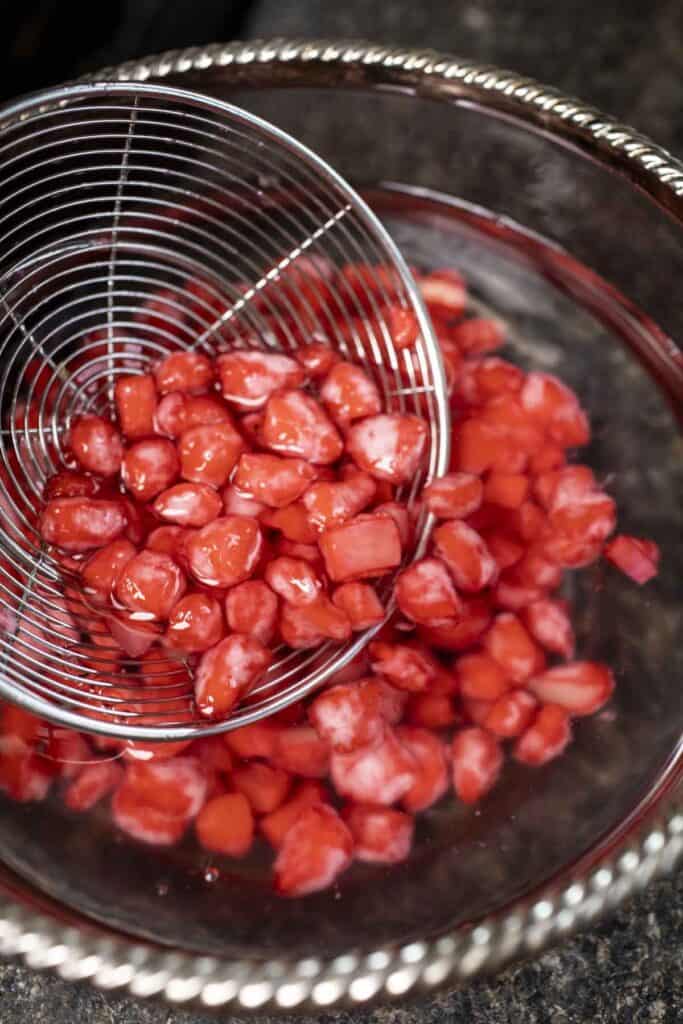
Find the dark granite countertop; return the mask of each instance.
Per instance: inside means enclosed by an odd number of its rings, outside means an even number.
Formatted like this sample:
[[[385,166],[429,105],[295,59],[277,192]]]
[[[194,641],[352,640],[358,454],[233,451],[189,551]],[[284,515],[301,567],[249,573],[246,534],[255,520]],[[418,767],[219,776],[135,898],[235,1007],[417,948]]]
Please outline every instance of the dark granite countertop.
[[[655,0],[645,8],[640,0],[575,0],[570,4],[554,4],[541,0],[407,0],[346,0],[342,5],[325,0],[260,0],[248,24],[249,36],[352,37],[409,45],[431,46],[520,71],[573,93],[636,126],[676,153],[683,153],[683,122],[680,117],[681,84],[683,80],[683,7],[678,0]],[[355,1024],[443,1024],[673,1024],[683,1020],[683,874],[651,885],[645,894],[625,905],[615,916],[533,962],[514,967],[494,978],[416,1006],[324,1015],[316,1020]],[[78,986],[10,964],[0,966],[0,1024],[207,1024],[212,1018],[142,1003]]]

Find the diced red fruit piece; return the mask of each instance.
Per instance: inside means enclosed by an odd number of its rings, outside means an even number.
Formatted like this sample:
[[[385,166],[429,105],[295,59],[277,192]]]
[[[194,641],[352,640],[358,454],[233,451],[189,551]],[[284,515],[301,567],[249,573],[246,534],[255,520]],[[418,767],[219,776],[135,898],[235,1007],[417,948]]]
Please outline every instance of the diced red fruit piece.
[[[98,416],[86,415],[76,420],[71,427],[69,437],[69,447],[80,465],[86,470],[102,477],[110,477],[119,472],[123,455],[123,444],[119,433],[114,425]]]
[[[157,406],[154,423],[155,432],[174,437],[179,436],[186,427],[186,411],[187,397],[182,392],[173,392],[162,397]]]
[[[474,804],[491,790],[499,776],[503,760],[502,750],[496,738],[484,729],[474,726],[457,732],[452,743],[452,759],[453,785],[458,798],[466,804]]]
[[[239,428],[247,444],[255,446],[261,446],[262,442],[262,429],[264,417],[263,411],[246,414],[241,416],[239,420]]]
[[[276,810],[265,816],[259,822],[260,829],[267,841],[275,848],[279,848],[288,832],[306,808],[310,806],[327,803],[327,794],[322,784],[314,780],[303,780],[296,789],[293,796]]]
[[[484,638],[484,646],[489,655],[502,667],[513,684],[523,683],[543,668],[545,663],[544,656],[516,615],[507,611],[498,615]]]
[[[217,367],[222,394],[225,400],[242,409],[258,409],[263,407],[274,392],[284,388],[295,388],[304,383],[306,376],[305,370],[291,357],[280,353],[270,353],[259,351],[235,351],[218,356]]]
[[[543,548],[548,558],[567,568],[576,568],[589,564],[597,558],[607,537],[613,532],[616,524],[616,509],[614,501],[607,495],[601,492],[588,495],[576,504],[567,504],[553,510],[548,517],[547,530],[543,538]]]
[[[239,700],[250,691],[272,662],[272,652],[254,637],[235,633],[223,640],[203,654],[195,673],[194,681],[196,706],[203,716],[216,719],[226,717]]]
[[[506,332],[504,324],[497,319],[484,317],[473,317],[458,324],[450,329],[450,337],[455,342],[462,353],[466,355],[476,355],[494,351],[502,346],[506,339]]]
[[[224,741],[224,736],[203,736],[201,740],[197,738],[193,744],[193,752],[206,767],[218,772],[228,772],[232,770],[232,757]]]
[[[388,501],[376,506],[373,510],[374,515],[382,515],[389,516],[395,523],[398,529],[401,544],[403,549],[407,548],[411,540],[413,531],[413,525],[410,514],[406,506],[394,501]]]
[[[207,595],[199,593],[192,593],[181,598],[170,611],[167,631],[165,637],[166,645],[175,649],[190,652],[202,652],[218,643],[222,638],[225,632],[221,607],[217,600]]]
[[[229,749],[237,756],[243,759],[258,757],[267,760],[273,760],[276,742],[280,732],[280,727],[270,719],[233,729],[225,733],[223,738]]]
[[[226,406],[218,396],[210,394],[208,395],[185,395],[181,419],[181,428],[178,433],[195,427],[227,422],[232,423],[230,414]]]
[[[517,761],[534,766],[542,765],[559,756],[567,746],[571,738],[571,721],[568,712],[563,708],[556,705],[549,704],[542,707],[531,724],[518,739],[513,749],[513,756]]]
[[[376,415],[383,408],[379,392],[375,383],[367,372],[361,367],[353,363],[340,361],[333,366],[320,388],[320,397],[334,420],[338,423],[345,425],[364,417]]]
[[[564,708],[571,716],[582,716],[589,715],[600,709],[610,698],[614,689],[614,678],[608,667],[599,663],[584,661],[577,661],[551,668],[529,680],[525,685],[542,703],[557,705]]]
[[[107,628],[112,638],[127,655],[132,658],[139,658],[148,651],[160,636],[160,628],[157,622],[134,620],[129,613],[115,613],[106,616]]]
[[[237,491],[233,484],[229,484],[222,490],[222,495],[224,507],[224,511],[227,516],[247,516],[253,518],[258,518],[264,513],[268,511],[264,504]]]
[[[522,584],[550,589],[556,589],[562,582],[562,570],[554,563],[549,561],[541,545],[531,545],[527,550],[521,560],[516,564],[512,573],[513,578]]]
[[[17,802],[25,803],[42,801],[48,794],[53,776],[45,762],[39,755],[18,745],[16,749],[4,750],[0,755],[0,790]]]
[[[275,545],[275,551],[282,556],[302,559],[309,562],[321,573],[325,570],[322,557],[318,546],[314,544],[299,543],[291,541],[284,537],[279,537]]]
[[[381,710],[380,695],[377,690],[354,683],[333,686],[326,690],[313,701],[308,712],[311,723],[322,740],[335,752],[348,753],[361,747],[377,743],[383,736],[385,725]]]
[[[240,458],[232,482],[239,492],[268,506],[279,509],[296,501],[306,490],[315,478],[316,472],[309,463],[301,459],[281,457],[265,453],[243,453]]]
[[[173,392],[200,392],[206,390],[213,381],[214,369],[211,360],[204,354],[192,351],[171,353],[155,367],[155,377],[159,392],[163,395]]]
[[[527,606],[524,610],[522,616],[524,624],[535,641],[548,651],[569,658],[573,657],[575,642],[571,620],[564,602],[547,598],[543,598]]]
[[[138,840],[159,845],[171,845],[181,837],[190,822],[198,813],[204,803],[207,791],[207,775],[199,761],[191,757],[178,757],[167,760],[137,761],[128,764],[123,780],[112,800],[112,815],[117,826]]]
[[[488,477],[484,486],[484,500],[488,503],[508,509],[518,508],[526,498],[529,487],[529,480],[526,475],[509,473],[493,472]]]
[[[479,700],[496,700],[504,694],[512,685],[502,666],[489,655],[485,653],[476,653],[460,657],[456,664],[460,685],[460,690],[464,697]]]
[[[431,272],[420,279],[419,286],[423,298],[431,315],[448,320],[459,317],[464,313],[467,296],[467,291],[465,283],[461,275],[456,271],[448,269],[439,269]]]
[[[422,497],[429,511],[439,519],[459,519],[466,518],[478,509],[482,502],[483,486],[479,477],[468,473],[450,473],[432,481],[423,491]]]
[[[161,526],[152,531],[147,537],[146,546],[148,550],[166,554],[170,556],[174,557],[178,560],[183,539],[191,535],[191,531],[178,526]]]
[[[412,564],[397,577],[395,588],[395,594],[399,609],[412,621],[427,624],[459,616],[461,604],[447,569],[443,562],[436,558],[424,558]]]
[[[333,481],[320,481],[312,484],[303,496],[303,505],[307,511],[310,524],[317,530],[322,530],[342,523],[362,512],[376,495],[376,485],[370,476],[361,472],[357,472],[345,479]]]
[[[326,344],[319,342],[314,342],[300,347],[293,353],[296,359],[306,372],[309,377],[316,379],[326,376],[338,358],[335,351]]]
[[[442,729],[454,724],[458,719],[451,697],[441,694],[427,692],[410,697],[405,714],[406,721],[412,725],[429,729]]]
[[[496,396],[488,400],[481,410],[480,415],[487,424],[494,427],[513,449],[521,460],[518,465],[500,464],[497,458],[492,468],[505,472],[521,472],[525,467],[529,457],[542,448],[545,440],[542,428],[533,421],[523,407],[517,394],[507,392]],[[505,461],[515,462],[515,457],[508,452]]]
[[[325,778],[329,771],[329,749],[326,742],[321,739],[315,729],[308,725],[298,725],[280,729],[275,738],[272,761],[286,772],[308,778]]]
[[[162,492],[156,499],[153,506],[155,513],[165,521],[188,527],[201,527],[218,517],[223,509],[223,503],[219,493],[207,484],[189,483],[180,483]]]
[[[291,605],[304,605],[309,604],[320,596],[323,584],[320,579],[307,561],[286,557],[277,557],[268,563],[265,572],[265,578],[267,583],[273,591]]]
[[[266,645],[270,644],[274,636],[277,623],[278,607],[277,597],[266,583],[260,580],[248,580],[230,589],[225,600],[225,611],[228,624],[232,632],[250,634]]]
[[[382,311],[383,318],[386,322],[394,347],[400,351],[414,346],[420,334],[419,322],[416,315],[412,309],[395,305],[387,305]]]
[[[206,484],[217,488],[222,487],[228,480],[244,447],[243,438],[229,421],[194,427],[183,431],[179,441],[180,471],[183,479],[197,483]]]
[[[460,617],[446,622],[420,627],[420,636],[424,643],[445,651],[458,651],[465,650],[478,642],[489,626],[491,621],[491,611],[487,601],[477,598],[462,601],[463,606]]]
[[[367,679],[363,679],[359,684],[361,688],[369,690],[378,701],[379,712],[384,720],[390,725],[396,725],[402,718],[408,698],[407,692],[402,691],[391,685],[379,677],[372,677]]]
[[[480,591],[492,583],[498,573],[498,567],[483,538],[469,526],[460,520],[449,520],[438,527],[434,532],[434,542],[437,553],[448,568],[458,589],[470,592]]]
[[[397,731],[397,735],[403,747],[409,751],[414,761],[413,781],[410,787],[403,795],[401,802],[407,811],[414,813],[424,810],[438,801],[447,791],[450,784],[446,746],[442,740],[428,729],[411,726],[401,726]]]
[[[530,458],[529,467],[530,472],[534,475],[541,475],[556,470],[560,469],[566,464],[566,458],[564,450],[560,445],[550,443],[546,443],[543,447]]]
[[[157,394],[154,378],[149,375],[128,375],[116,378],[115,389],[115,399],[119,424],[124,435],[130,439],[138,439],[154,433],[154,427],[157,404]]]
[[[519,392],[525,376],[518,367],[498,357],[487,357],[489,358],[467,360],[457,381],[457,389],[459,394],[468,405],[482,405],[490,399],[502,394]]]
[[[474,417],[464,421],[460,426],[455,443],[453,463],[462,472],[479,476],[494,468],[506,471],[521,471],[524,467],[527,457],[516,448],[505,435],[501,428],[478,417]]]
[[[125,537],[136,546],[141,546],[148,532],[157,523],[149,508],[122,494],[119,500],[126,519]]]
[[[353,837],[355,859],[371,863],[391,864],[403,862],[409,855],[413,839],[414,823],[411,815],[394,809],[374,807],[369,805],[350,804],[342,812],[342,816]]]
[[[527,377],[520,393],[520,399],[523,407],[536,423],[544,427],[550,440],[564,447],[577,447],[587,444],[590,438],[590,431],[587,418],[581,407],[575,394],[557,378],[549,374],[537,372],[530,372]]]
[[[53,475],[46,481],[44,489],[44,500],[48,501],[59,498],[78,497],[93,497],[100,491],[100,482],[92,477],[68,470],[64,470]]]
[[[302,458],[311,463],[325,465],[336,461],[343,452],[343,442],[336,428],[319,403],[305,392],[297,390],[286,390],[274,394],[267,402],[262,430],[263,445],[281,454]]]
[[[120,538],[105,545],[88,558],[81,570],[82,579],[86,587],[108,597],[114,589],[122,572],[128,563],[136,555],[136,549],[128,540]]]
[[[325,594],[320,594],[315,600],[303,605],[294,605],[286,601],[282,609],[279,626],[283,642],[295,649],[306,649],[317,646],[325,640],[345,641],[352,635],[351,623],[343,610],[335,606]]]
[[[174,606],[184,594],[186,587],[185,578],[180,568],[170,556],[151,551],[142,551],[128,561],[118,578],[115,591],[117,600],[125,607],[141,618],[166,619]]]
[[[351,862],[353,850],[353,840],[350,832],[337,813],[330,807],[323,805],[315,805],[303,809],[299,817],[286,834],[280,846],[274,867],[275,887],[280,894],[291,897],[307,895],[328,888]]]
[[[233,857],[240,857],[245,855],[252,845],[254,836],[254,823],[252,809],[246,796],[239,792],[220,795],[208,800],[197,816],[195,826],[199,842],[207,851]]]
[[[50,765],[54,773],[63,779],[70,779],[77,775],[83,766],[92,762],[92,751],[85,737],[71,729],[49,727],[47,742],[42,746],[41,755]]]
[[[467,698],[462,698],[462,708],[466,719],[473,724],[479,726],[483,726],[488,716],[495,705],[496,701],[484,700],[479,700]]]
[[[586,496],[596,493],[598,489],[596,480],[592,471],[589,467],[581,465],[572,465],[549,471],[537,476],[534,482],[534,494],[546,510],[552,511],[567,505],[574,505],[581,502]]]
[[[262,524],[272,529],[279,530],[285,539],[298,543],[309,544],[315,544],[318,535],[310,524],[307,509],[302,501],[295,501],[286,507],[275,509],[264,509],[259,518]]]
[[[247,579],[255,570],[261,557],[263,546],[263,539],[257,520],[249,517],[233,515],[219,518],[191,534],[187,540],[185,548],[189,569],[193,576],[203,584],[213,587],[231,587]]]
[[[371,665],[374,671],[389,680],[394,687],[413,693],[423,692],[437,673],[438,664],[428,651],[406,645],[385,643],[381,641],[374,641],[370,646]]]
[[[336,790],[340,795],[356,802],[388,806],[404,798],[413,785],[417,776],[418,766],[417,760],[408,747],[402,744],[391,729],[387,729],[381,742],[347,754],[333,753],[331,760],[331,777]]]
[[[350,580],[381,576],[398,566],[401,561],[401,544],[399,532],[394,520],[385,515],[361,515],[342,524],[328,529],[321,536],[319,542],[327,573],[333,582],[345,582]]]
[[[83,766],[76,776],[72,778],[64,795],[64,803],[71,810],[77,812],[85,812],[93,807],[119,785],[123,774],[121,766],[114,760],[106,760]]]
[[[363,631],[381,623],[385,615],[385,610],[373,587],[367,583],[357,582],[350,582],[338,586],[333,593],[332,600],[335,605],[345,613],[354,631]]]
[[[187,430],[195,427],[219,423],[231,422],[231,417],[224,403],[216,395],[201,395],[193,396],[178,392],[172,392],[162,398],[157,407],[154,422],[156,432],[166,434],[172,437],[177,437]]]
[[[42,719],[18,706],[8,703],[0,708],[0,735],[9,738],[14,741],[19,741],[18,748],[26,749],[36,745],[37,741],[45,734],[46,724]]]
[[[448,668],[440,662],[435,661],[435,676],[430,682],[427,693],[430,695],[439,695],[452,696],[460,692],[460,682],[454,663],[452,667]]]
[[[530,585],[520,581],[514,569],[510,573],[504,574],[500,577],[494,589],[493,596],[494,604],[499,608],[510,611],[519,612],[527,606],[541,599],[546,595],[543,588]]]
[[[137,442],[126,451],[122,465],[122,480],[127,490],[137,499],[142,502],[150,501],[172,484],[178,475],[180,465],[175,445],[168,439],[156,438]]]
[[[235,769],[231,776],[231,781],[236,790],[246,797],[254,813],[259,815],[272,813],[286,800],[291,784],[291,779],[287,772],[280,768],[258,762],[253,762],[242,767]]]
[[[507,520],[514,533],[527,545],[536,540],[541,536],[546,527],[546,518],[541,508],[532,500],[526,500],[518,509],[511,511]]]
[[[656,576],[659,570],[660,550],[656,543],[649,540],[627,535],[618,535],[604,548],[604,557],[637,583],[643,585]]]
[[[504,694],[492,703],[489,710],[482,718],[481,722],[489,732],[502,739],[518,737],[528,726],[534,717],[538,704],[534,697],[524,690],[516,689]]]
[[[118,537],[126,528],[126,518],[120,502],[83,497],[55,498],[47,503],[39,521],[41,536],[46,542],[69,552],[77,553],[105,545]]]
[[[426,444],[428,431],[424,420],[411,414],[380,414],[360,421],[351,427],[347,436],[347,450],[359,468],[378,479],[398,484],[411,480],[418,470]]]
[[[501,531],[494,531],[486,536],[487,545],[501,571],[505,570],[519,562],[525,552],[525,548],[510,537]]]

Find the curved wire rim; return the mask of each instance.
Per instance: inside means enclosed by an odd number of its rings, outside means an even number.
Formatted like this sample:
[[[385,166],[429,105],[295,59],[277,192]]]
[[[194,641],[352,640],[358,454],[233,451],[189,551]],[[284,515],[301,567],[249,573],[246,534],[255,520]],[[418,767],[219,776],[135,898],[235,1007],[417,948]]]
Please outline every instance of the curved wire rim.
[[[34,94],[0,108],[0,126],[11,127],[28,121],[35,113],[39,119],[56,111],[69,110],[71,104],[83,100],[87,104],[73,107],[78,112],[103,97],[128,99],[132,96],[171,101],[230,118],[230,122],[256,131],[285,149],[288,158],[298,159],[308,175],[318,171],[322,181],[329,181],[356,215],[377,253],[390,260],[403,290],[417,316],[422,341],[421,354],[429,366],[434,418],[432,422],[432,447],[428,479],[447,470],[450,450],[450,418],[444,369],[433,329],[418,288],[398,247],[367,204],[334,169],[304,145],[262,119],[232,105],[185,89],[160,85],[117,82],[94,85],[67,85]],[[68,727],[135,741],[179,741],[217,734],[255,722],[286,707],[320,686],[332,674],[341,670],[358,655],[381,626],[366,631],[336,650],[332,645],[326,645],[327,659],[301,681],[281,693],[267,697],[253,707],[245,706],[227,720],[215,722],[196,720],[188,724],[172,723],[148,725],[111,721],[106,716],[84,715],[69,708],[77,703],[56,688],[55,696],[62,699],[61,705],[41,694],[48,692],[39,682],[17,694],[17,683],[9,669],[0,678],[0,695],[21,704],[35,714]],[[432,519],[427,517],[410,557],[419,558],[426,550]],[[30,265],[35,257],[30,256],[25,265],[21,260],[10,268],[13,274]],[[261,687],[266,691],[278,681],[269,677]],[[50,124],[39,127],[39,134],[50,133]],[[310,664],[320,652],[315,651],[305,664]]]
[[[106,937],[93,926],[71,929],[8,899],[0,924],[0,952],[21,956],[30,967],[55,969],[62,977],[74,980],[88,979],[99,988],[125,987],[135,997],[162,997],[173,1004],[195,1002],[214,1009],[236,1004],[240,1012],[324,1011],[344,1005],[436,992],[526,955],[536,954],[611,909],[657,874],[671,873],[683,850],[683,803],[675,778],[669,787],[661,785],[646,804],[633,810],[633,831],[615,828],[599,846],[597,857],[587,857],[534,894],[487,918],[442,937],[360,954],[355,949],[335,958],[265,963],[256,959],[236,961],[197,957],[183,952],[161,953],[144,943]],[[496,108],[500,95],[511,96],[519,119],[534,127],[545,99],[544,125],[549,134],[568,135],[565,117],[574,116],[586,149],[604,151],[590,125],[600,123],[601,138],[612,137],[617,150],[636,138],[640,151],[619,153],[621,168],[631,178],[631,162],[650,155],[653,164],[644,163],[644,192],[683,221],[683,165],[641,135],[575,100],[511,73],[464,62],[443,53],[380,46],[356,41],[295,41],[277,39],[252,43],[219,44],[173,52],[128,63],[90,77],[148,78],[195,72],[209,80],[213,70],[224,76],[229,65],[240,75],[253,62],[290,72],[295,61],[325,60],[342,78],[349,66],[362,78],[365,66],[375,69],[365,84],[376,89],[393,82],[405,66],[415,82],[434,87],[433,68],[439,68],[443,100],[454,99],[449,87],[456,82],[483,107]],[[669,202],[661,202],[661,181],[669,191]]]

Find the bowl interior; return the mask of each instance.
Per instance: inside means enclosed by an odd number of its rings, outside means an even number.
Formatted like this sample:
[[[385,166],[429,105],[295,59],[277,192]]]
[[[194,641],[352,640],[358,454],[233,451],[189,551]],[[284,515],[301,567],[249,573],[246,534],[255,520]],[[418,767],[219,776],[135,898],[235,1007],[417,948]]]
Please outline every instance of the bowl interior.
[[[676,415],[683,391],[674,363],[667,364],[665,331],[676,335],[680,315],[670,297],[670,277],[680,259],[678,230],[632,188],[588,160],[518,126],[489,118],[482,111],[426,106],[423,120],[416,101],[386,98],[394,129],[382,127],[364,163],[357,148],[363,129],[356,126],[341,143],[316,113],[306,132],[301,115],[303,99],[242,93],[235,99],[293,130],[366,188],[366,195],[411,264],[421,268],[458,267],[469,281],[475,307],[494,312],[509,324],[511,342],[503,356],[559,375],[576,389],[594,424],[590,449],[582,455],[619,503],[621,530],[656,540],[663,552],[661,576],[642,589],[603,564],[570,576],[565,589],[577,628],[577,656],[609,662],[619,681],[613,701],[598,716],[578,722],[575,741],[564,757],[541,770],[509,764],[491,796],[473,810],[448,798],[420,818],[413,852],[408,862],[391,869],[356,864],[329,892],[291,902],[273,896],[268,880],[270,855],[264,847],[243,863],[207,856],[191,839],[169,851],[128,842],[111,825],[105,808],[83,818],[64,811],[57,802],[22,806],[2,800],[0,859],[38,889],[106,925],[167,945],[220,955],[330,955],[360,946],[367,949],[469,922],[511,903],[543,881],[557,875],[628,820],[641,801],[654,794],[680,753],[683,609],[680,600],[683,557],[680,508],[683,491],[683,452]],[[398,140],[401,119],[410,121],[428,149],[411,163]]]

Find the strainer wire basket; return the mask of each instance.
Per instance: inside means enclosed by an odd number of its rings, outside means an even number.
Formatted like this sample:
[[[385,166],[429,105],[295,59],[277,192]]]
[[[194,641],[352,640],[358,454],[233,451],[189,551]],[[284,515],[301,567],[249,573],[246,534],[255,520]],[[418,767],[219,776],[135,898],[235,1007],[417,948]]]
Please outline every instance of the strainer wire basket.
[[[199,721],[190,700],[192,664],[160,648],[146,661],[143,687],[137,658],[122,656],[110,637],[111,616],[91,605],[78,580],[78,565],[45,548],[36,526],[47,478],[73,463],[66,442],[71,421],[86,412],[112,417],[116,376],[145,372],[171,350],[196,348],[212,355],[228,349],[259,347],[288,353],[311,341],[322,341],[370,372],[389,412],[412,412],[425,418],[430,428],[427,454],[419,473],[396,494],[416,515],[415,537],[403,564],[424,553],[431,523],[416,505],[423,484],[448,468],[449,414],[443,368],[436,340],[414,279],[395,244],[366,204],[333,169],[289,136],[251,114],[217,100],[176,88],[119,83],[54,89],[8,106],[0,119],[0,695],[64,726],[136,740],[184,740],[248,724],[278,711],[322,684],[359,654],[372,631],[344,643],[300,652],[281,647],[270,670],[242,707],[225,722]],[[392,303],[414,310],[421,333],[414,350],[399,353],[393,344],[386,311]],[[378,590],[389,608],[394,575],[381,580]]]

